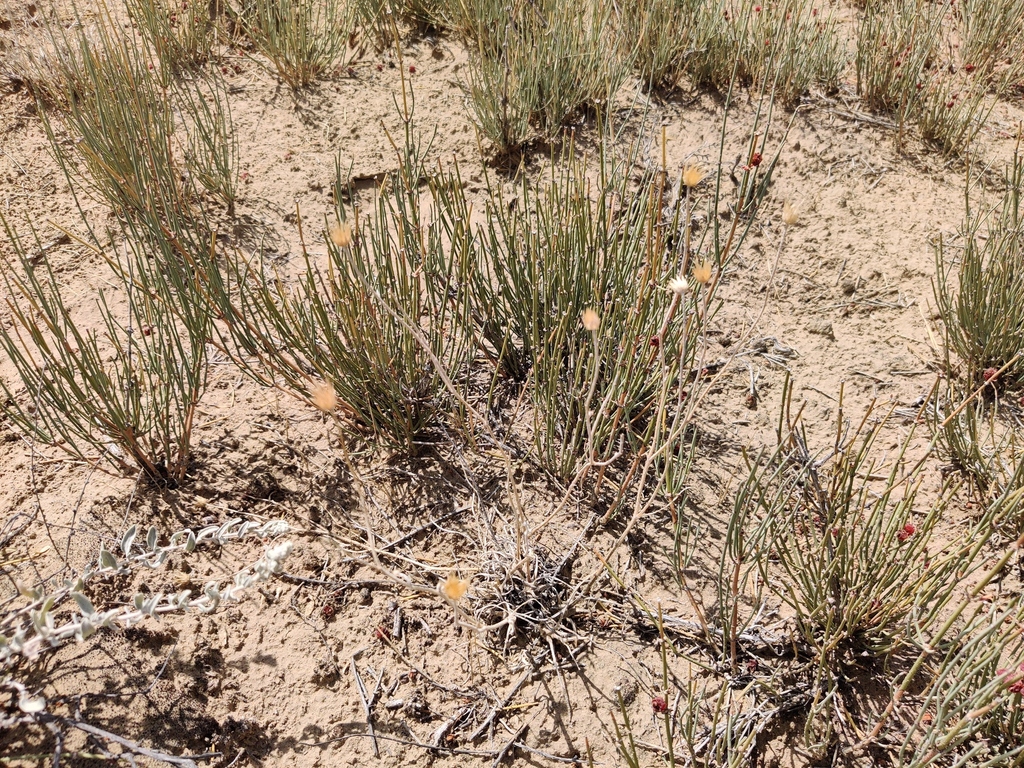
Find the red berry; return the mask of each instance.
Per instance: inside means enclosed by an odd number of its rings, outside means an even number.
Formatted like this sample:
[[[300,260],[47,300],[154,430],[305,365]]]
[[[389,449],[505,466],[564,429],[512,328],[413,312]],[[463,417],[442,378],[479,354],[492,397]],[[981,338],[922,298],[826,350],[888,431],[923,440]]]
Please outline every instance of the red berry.
[[[415,74],[416,72],[416,68],[414,65],[410,65],[409,68],[409,73],[411,74]]]
[[[654,697],[651,702],[653,711],[660,714],[667,712],[668,706],[666,699],[662,697]]]
[[[996,378],[999,372],[997,368],[993,367],[987,367],[983,372],[983,379],[985,382],[989,382]]]
[[[966,64],[964,67],[965,71],[969,73],[974,71],[976,68],[976,66],[972,64]]]
[[[762,154],[756,151],[752,156],[750,162],[750,167],[757,167],[761,164],[762,160]]]

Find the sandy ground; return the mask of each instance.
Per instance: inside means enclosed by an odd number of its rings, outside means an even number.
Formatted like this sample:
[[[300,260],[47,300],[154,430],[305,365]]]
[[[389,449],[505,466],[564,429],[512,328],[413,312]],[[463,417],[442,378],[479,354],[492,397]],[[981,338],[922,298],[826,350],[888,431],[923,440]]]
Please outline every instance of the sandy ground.
[[[46,446],[32,446],[0,419],[0,513],[9,526],[33,520],[0,556],[5,570],[19,580],[62,573],[61,559],[80,569],[131,523],[174,530],[225,521],[236,515],[286,519],[293,525],[296,548],[282,577],[212,616],[170,617],[66,647],[27,672],[25,682],[87,722],[171,753],[220,753],[209,763],[295,766],[488,764],[510,740],[522,743],[505,754],[512,764],[567,765],[592,748],[597,765],[618,765],[614,733],[621,692],[639,739],[656,745],[662,737],[650,702],[660,686],[661,664],[652,623],[614,598],[594,601],[573,622],[578,644],[561,655],[562,673],[553,672],[549,649],[535,638],[485,643],[447,601],[395,586],[354,560],[352,540],[369,525],[384,544],[416,533],[394,548],[433,566],[438,579],[451,569],[486,569],[491,545],[469,546],[490,513],[479,502],[499,505],[507,492],[503,467],[491,457],[441,449],[411,461],[368,452],[359,458],[378,505],[364,520],[354,501],[355,488],[328,426],[318,414],[277,392],[260,388],[215,354],[211,388],[200,409],[195,470],[186,487],[169,492],[93,470]],[[712,600],[716,553],[744,450],[772,445],[786,367],[814,439],[828,440],[842,386],[848,413],[862,415],[869,404],[910,408],[935,382],[939,353],[933,300],[934,238],[953,234],[962,220],[965,166],[914,146],[897,153],[890,131],[854,117],[846,104],[815,100],[795,114],[779,114],[769,133],[769,146],[782,152],[769,200],[723,285],[724,305],[712,333],[729,368],[706,405],[691,503],[705,539],[689,572],[697,595]],[[249,58],[231,58],[241,71],[229,77],[243,176],[238,213],[264,224],[283,264],[301,256],[294,211],[315,222],[334,209],[330,194],[337,156],[366,192],[396,163],[384,129],[400,130],[394,99],[400,80],[391,55],[369,55],[337,78],[320,83],[298,99]],[[0,212],[19,232],[35,226],[72,306],[88,324],[97,290],[110,286],[107,265],[54,228],[81,226],[67,182],[53,160],[32,100],[23,90],[0,91]],[[462,88],[466,55],[459,42],[412,40],[405,49],[420,130],[434,135],[431,155],[444,164],[457,157],[472,194],[482,199],[482,159]],[[669,169],[716,157],[722,103],[709,96],[638,97],[631,82],[619,99],[628,133],[656,148],[664,125]],[[696,616],[672,578],[672,522],[664,515],[644,521],[612,564],[628,588],[680,619]],[[535,545],[552,563],[571,550],[577,575],[596,567],[592,551],[615,536],[614,529],[578,546],[589,513],[584,500],[561,506],[562,490],[536,477],[523,491],[538,520],[557,514]],[[228,577],[262,552],[254,545],[208,549],[144,576],[154,593]],[[1011,157],[1023,109],[1019,99],[998,104],[976,144],[976,164],[998,168]],[[807,764],[809,759],[786,746],[800,719],[765,736],[761,765]],[[54,746],[44,731],[0,734],[4,755],[48,754]],[[748,140],[754,106],[742,99],[729,118],[727,158]],[[768,282],[780,244],[783,201],[795,204],[800,221],[787,232],[773,283]],[[114,579],[102,586],[108,601],[124,600],[140,582]],[[368,735],[360,684],[375,698],[376,744]],[[699,682],[705,673],[679,659],[673,672]],[[961,504],[944,524],[949,538],[959,536]],[[104,206],[83,199],[86,214],[102,221]],[[863,724],[880,704],[865,694]],[[752,409],[747,397],[753,375],[760,396]],[[895,445],[909,424],[888,427]],[[757,324],[741,349],[735,346],[753,320]],[[645,120],[624,109],[646,103]],[[522,172],[534,173],[544,162],[533,157]],[[507,708],[492,722],[486,717],[499,702]],[[433,753],[409,742],[449,748]],[[937,459],[929,485],[940,483]],[[67,755],[65,765],[89,762]]]

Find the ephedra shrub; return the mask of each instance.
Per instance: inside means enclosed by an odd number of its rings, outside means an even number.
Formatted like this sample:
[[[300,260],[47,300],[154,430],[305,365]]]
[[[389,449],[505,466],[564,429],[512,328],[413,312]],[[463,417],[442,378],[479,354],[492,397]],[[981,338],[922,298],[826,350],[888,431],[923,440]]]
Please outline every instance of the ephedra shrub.
[[[542,464],[560,477],[572,477],[585,465],[598,466],[622,455],[670,454],[678,450],[702,389],[707,329],[719,306],[716,296],[719,279],[754,219],[773,165],[749,146],[756,161],[746,166],[735,200],[721,189],[719,167],[708,172],[689,166],[671,178],[666,171],[652,171],[634,183],[625,172],[632,160],[603,153],[592,176],[584,160],[572,152],[553,162],[549,176],[535,187],[523,180],[513,199],[494,190],[488,203],[482,257],[474,283],[474,317],[479,319],[478,335],[487,345],[503,374],[526,384],[532,400],[535,445]],[[728,201],[741,213],[725,223],[712,213]],[[707,211],[708,227],[697,230],[693,223],[696,211]]]
[[[1017,155],[1005,173],[1003,198],[992,208],[973,207],[968,190],[964,222],[956,238],[939,238],[935,246],[936,274],[934,293],[942,324],[947,379],[937,390],[932,418],[941,448],[957,470],[968,477],[983,498],[1020,483],[1019,473],[1021,448],[1011,414],[1012,402],[1004,406],[1004,393],[1019,388],[1024,378],[1024,281],[1019,264],[1024,255],[1024,221],[1021,216],[1021,195],[1024,190],[1024,161]]]
[[[966,32],[947,22],[953,16],[952,3],[928,4],[912,0],[869,0],[858,23],[856,61],[857,91],[865,106],[870,110],[892,116],[896,125],[898,146],[902,146],[912,128],[917,125],[924,141],[951,155],[963,153],[978,132],[992,106],[991,100],[985,98],[985,84],[977,64],[955,54],[954,36]]]
[[[952,244],[940,238],[936,248],[936,275],[935,296],[943,323],[948,348],[955,356],[949,363],[959,362],[964,368],[962,374],[969,383],[983,384],[987,371],[1001,370],[1001,383],[1008,385],[1019,381],[1024,372],[1024,276],[1019,267],[1024,251],[1024,221],[1020,198],[1024,192],[1024,160],[1017,155],[1005,176],[1006,190],[998,206],[988,211],[973,210],[968,199],[964,224],[957,239],[963,248],[951,249]]]
[[[237,256],[197,263],[196,270],[203,276],[204,290],[226,324],[225,347],[239,365],[261,383],[278,387],[324,410],[337,411],[352,429],[378,438],[393,448],[410,453],[442,423],[449,398],[440,371],[449,372],[458,380],[464,375],[469,346],[463,330],[466,291],[459,292],[473,263],[474,237],[468,226],[467,204],[458,178],[429,171],[422,162],[427,148],[418,143],[409,124],[405,145],[397,152],[398,170],[387,178],[388,193],[380,195],[368,218],[348,218],[340,201],[334,218],[323,226],[326,259],[305,250],[302,270],[290,281],[270,264]],[[334,200],[341,201],[347,192],[339,166]],[[428,178],[429,200],[421,199],[419,183]]]
[[[548,0],[537,3],[515,0],[498,12],[491,1],[481,0],[467,4],[467,24],[476,39],[468,90],[474,115],[483,133],[502,154],[517,149],[535,135],[548,140],[555,138],[564,126],[588,110],[605,111],[629,72],[629,62],[619,53],[611,4],[590,0],[577,4]]]
[[[121,35],[108,17],[101,17],[97,24],[54,34],[63,98],[57,100],[58,108],[42,114],[52,147],[76,195],[89,195],[110,205],[117,216],[124,244],[107,245],[111,238],[96,236],[83,212],[83,224],[91,236],[93,250],[110,264],[115,278],[111,289],[96,297],[99,328],[84,331],[46,263],[37,266],[30,243],[6,229],[16,257],[3,272],[11,296],[16,328],[0,330],[0,342],[17,370],[21,383],[5,382],[8,415],[21,429],[74,455],[122,471],[142,470],[153,482],[176,484],[184,479],[191,461],[191,436],[197,404],[206,386],[206,345],[211,326],[210,314],[195,292],[191,276],[179,266],[212,247],[212,229],[201,206],[203,184],[229,204],[233,198],[234,150],[228,116],[215,87],[202,94],[162,86],[150,70],[145,47]]]
[[[292,89],[303,88],[348,62],[355,55],[352,46],[357,16],[357,9],[355,0],[243,0],[240,5],[239,16],[244,31],[267,60],[272,70]]]

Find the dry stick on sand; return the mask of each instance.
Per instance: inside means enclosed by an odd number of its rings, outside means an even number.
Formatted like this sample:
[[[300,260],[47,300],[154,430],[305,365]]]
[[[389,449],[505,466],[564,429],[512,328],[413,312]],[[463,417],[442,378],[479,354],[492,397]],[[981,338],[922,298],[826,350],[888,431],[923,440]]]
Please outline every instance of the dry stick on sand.
[[[189,757],[172,755],[145,747],[133,741],[90,724],[71,717],[62,717],[43,712],[20,720],[24,722],[32,722],[55,727],[64,726],[74,728],[96,737],[118,744],[130,754],[136,755],[183,768],[198,768],[197,760],[206,760],[223,756],[220,752],[206,753]],[[55,755],[55,761],[59,761],[59,755]]]
[[[368,734],[371,740],[374,756],[380,758],[379,748],[373,722],[373,713],[372,709],[376,699],[377,691],[376,686],[372,697],[368,696],[363,680],[359,673],[356,661],[358,653],[351,656],[351,669],[356,682],[357,689],[363,708],[367,724]],[[377,685],[378,687],[383,674],[383,669],[378,676]]]

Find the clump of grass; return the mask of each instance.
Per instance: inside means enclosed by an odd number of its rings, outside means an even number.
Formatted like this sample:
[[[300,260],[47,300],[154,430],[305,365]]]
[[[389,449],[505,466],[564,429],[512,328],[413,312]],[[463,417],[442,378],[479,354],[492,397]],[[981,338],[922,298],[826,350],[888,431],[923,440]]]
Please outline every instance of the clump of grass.
[[[4,332],[2,342],[23,381],[24,392],[7,383],[11,418],[24,430],[79,457],[100,461],[121,472],[137,465],[156,483],[182,483],[191,462],[191,435],[196,405],[206,386],[206,345],[212,321],[186,266],[213,248],[212,227],[198,202],[200,183],[214,189],[230,203],[233,198],[233,145],[223,95],[211,86],[202,97],[184,84],[160,85],[136,39],[120,36],[110,18],[104,15],[88,32],[53,33],[63,97],[60,110],[43,114],[50,141],[76,195],[83,191],[112,205],[124,236],[125,255],[116,257],[96,244],[116,276],[113,292],[100,295],[97,306],[103,330],[81,330],[49,272],[35,267],[16,234],[7,232],[20,261],[4,275],[15,302],[16,331]],[[93,224],[83,215],[87,230]],[[93,244],[102,240],[92,232]]]
[[[634,184],[612,157],[602,154],[596,179],[589,177],[583,162],[571,153],[552,166],[551,175],[538,190],[523,182],[513,201],[497,192],[488,203],[484,249],[474,285],[477,334],[505,376],[526,384],[533,408],[535,446],[542,465],[561,477],[572,477],[584,466],[601,467],[620,455],[661,455],[663,464],[677,451],[685,455],[684,433],[702,389],[706,331],[719,306],[715,297],[721,274],[754,218],[761,198],[755,191],[771,173],[771,164],[747,166],[736,205],[745,215],[737,215],[725,229],[714,212],[725,198],[718,185],[719,170],[705,182],[702,171],[687,167],[672,184],[664,172],[651,172]],[[712,226],[695,232],[694,211],[706,207]]]
[[[956,765],[981,764],[992,766],[1019,766],[1024,749],[1024,637],[1019,628],[1024,624],[1024,601],[1018,598],[1007,605],[983,606],[971,617],[956,643],[934,664],[930,680],[919,700],[916,717],[900,748],[900,763],[917,768],[949,764],[952,758]]]
[[[965,0],[961,5],[963,38],[961,53],[965,67],[975,70],[999,91],[1009,86],[1021,84],[1024,80],[1024,4],[1019,0]]]
[[[213,75],[201,81],[181,83],[170,92],[180,119],[180,126],[176,135],[184,164],[198,186],[215,195],[227,207],[228,215],[233,215],[237,194],[238,166],[239,158],[237,134],[234,130],[227,91],[223,81]]]
[[[55,32],[54,43],[60,52],[57,62],[62,90],[58,102],[64,107],[54,114],[43,112],[44,122],[59,162],[75,186],[110,204],[119,215],[137,220],[151,215],[167,221],[190,209],[201,186],[219,195],[230,208],[234,200],[237,152],[224,92],[213,80],[200,94],[192,83],[182,82],[164,87],[155,78],[141,41],[118,34],[112,20],[104,17],[88,31]]]
[[[188,205],[188,194],[181,181],[183,169],[173,152],[174,113],[150,70],[141,48],[116,35],[111,23],[99,23],[87,33],[56,33],[55,43],[61,51],[59,62],[64,90],[61,101],[67,108],[54,115],[44,114],[44,119],[59,161],[69,176],[96,198],[107,201],[119,215],[126,216]],[[62,141],[61,131],[71,133],[71,142]]]
[[[478,57],[473,59],[469,87],[471,105],[480,129],[502,154],[516,149],[528,140],[530,126],[544,139],[553,139],[569,121],[587,109],[603,109],[612,99],[628,73],[629,65],[618,52],[610,5],[589,0],[581,6],[547,0],[537,3],[516,1],[499,15],[489,2],[474,3],[469,17],[475,36]]]
[[[206,387],[206,341],[210,326],[203,312],[180,316],[171,311],[170,285],[153,267],[143,247],[114,265],[127,306],[120,306],[111,295],[100,293],[96,305],[102,324],[101,330],[83,331],[61,293],[48,263],[43,269],[34,266],[28,249],[9,227],[6,233],[20,261],[4,265],[4,283],[10,295],[14,329],[0,328],[0,345],[20,376],[21,387],[0,381],[7,400],[3,408],[7,417],[25,433],[90,463],[98,462],[120,473],[141,470],[154,483],[176,485],[184,480],[192,459],[191,438],[196,406]]]
[[[240,7],[239,16],[243,29],[280,78],[293,89],[303,88],[349,61],[357,14],[356,4],[350,0],[245,0]]]
[[[754,0],[744,0],[738,4],[702,3],[696,5],[688,26],[694,39],[694,50],[684,59],[683,68],[695,85],[726,90],[733,81],[775,94],[783,103],[792,105],[814,85],[830,92],[837,87],[847,62],[847,57],[833,16],[807,0],[786,0],[776,3],[761,3]]]
[[[400,24],[417,33],[427,33],[444,31],[457,26],[467,12],[465,6],[470,5],[457,0],[357,0],[357,16],[364,27],[375,30],[377,40],[384,46],[397,44],[395,36],[401,33]]]
[[[674,294],[667,288],[667,276],[675,277],[672,254],[667,254],[657,225],[662,190],[653,174],[644,180],[638,192],[630,191],[626,178],[604,178],[596,190],[587,179],[582,162],[571,157],[557,168],[543,188],[536,192],[524,181],[514,206],[499,196],[489,204],[486,260],[480,267],[475,304],[483,314],[480,332],[507,375],[527,383],[534,403],[534,434],[541,463],[565,478],[574,474],[579,456],[589,452],[594,461],[605,461],[621,448],[621,438],[632,430],[643,432],[651,418],[636,422],[655,398],[660,374],[658,338],[669,349],[670,379],[680,355],[688,371],[698,351],[695,344],[684,348],[679,325],[669,323],[669,306],[683,318],[697,307],[694,293]]]
[[[623,4],[620,11],[621,41],[634,61],[641,80],[649,89],[675,87],[686,70],[688,57],[704,52],[705,47],[713,44],[713,33],[718,24],[718,17],[705,10],[708,4],[686,0],[642,0],[638,2]]]
[[[1024,254],[1024,223],[1022,219],[1021,196],[1024,185],[1024,162],[1018,154],[1005,174],[1006,192],[994,211],[972,212],[969,199],[959,240],[963,247],[958,252],[941,238],[935,249],[936,267],[935,298],[943,324],[946,350],[951,353],[946,366],[952,371],[957,362],[964,367],[961,374],[968,387],[980,386],[1000,370],[999,379],[993,386],[1012,387],[1019,385],[1024,375],[1024,277],[1019,267]]]
[[[830,93],[837,89],[847,61],[844,43],[838,34],[837,23],[830,13],[809,0],[784,0],[778,2],[753,5],[752,1],[745,4],[748,28],[745,36],[749,42],[749,60],[745,67],[754,84],[767,86],[786,104],[794,104],[815,85]]]
[[[127,0],[127,10],[141,32],[144,39],[153,50],[166,79],[201,66],[211,59],[217,36],[216,20],[211,14],[218,6],[206,0]]]
[[[469,344],[461,332],[463,305],[456,288],[464,284],[473,261],[474,240],[468,225],[467,207],[458,178],[424,172],[422,148],[408,135],[398,172],[386,179],[387,193],[381,195],[369,220],[348,221],[340,208],[325,234],[326,261],[304,249],[303,269],[292,286],[264,262],[227,258],[225,266],[209,260],[198,267],[205,279],[207,296],[225,322],[235,360],[261,383],[279,387],[321,409],[333,411],[354,428],[371,433],[400,450],[410,453],[443,419],[447,404],[442,376],[447,371],[460,378],[465,368]],[[427,177],[432,203],[421,200],[420,180]],[[340,168],[334,198],[341,201],[345,190]]]

